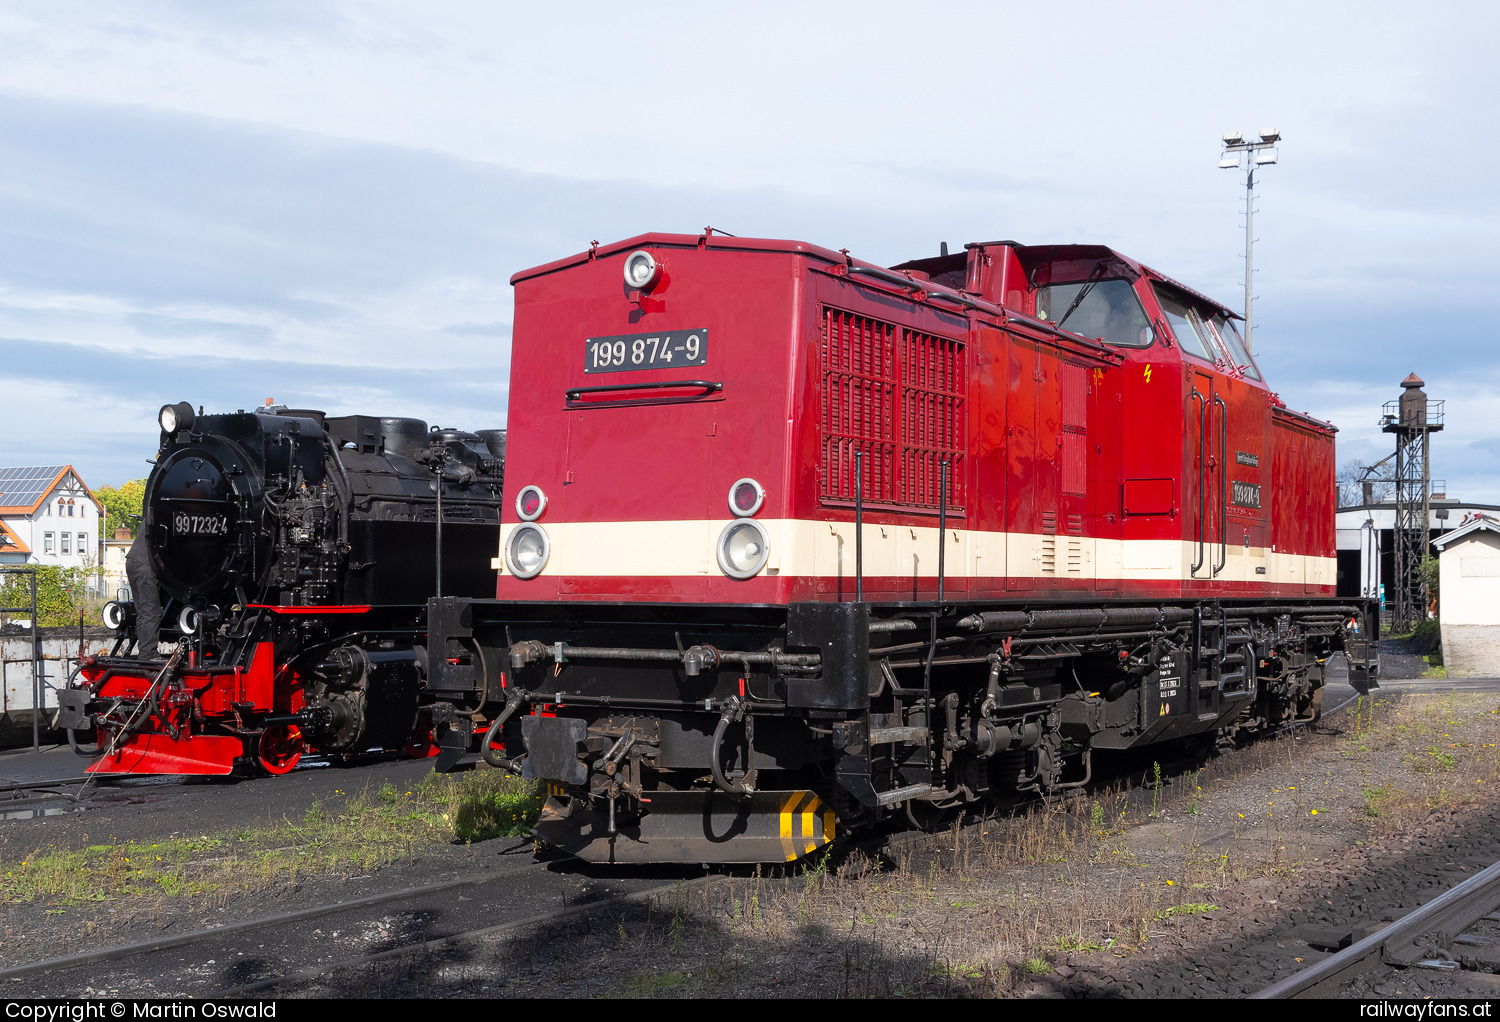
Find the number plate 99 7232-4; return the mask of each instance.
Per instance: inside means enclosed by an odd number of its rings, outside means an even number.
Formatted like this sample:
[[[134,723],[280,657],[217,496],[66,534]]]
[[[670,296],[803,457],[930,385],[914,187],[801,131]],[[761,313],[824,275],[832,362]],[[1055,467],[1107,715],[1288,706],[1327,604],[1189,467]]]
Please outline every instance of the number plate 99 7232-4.
[[[688,329],[639,334],[587,338],[585,344],[585,373],[595,373],[705,365],[707,360],[707,329]]]

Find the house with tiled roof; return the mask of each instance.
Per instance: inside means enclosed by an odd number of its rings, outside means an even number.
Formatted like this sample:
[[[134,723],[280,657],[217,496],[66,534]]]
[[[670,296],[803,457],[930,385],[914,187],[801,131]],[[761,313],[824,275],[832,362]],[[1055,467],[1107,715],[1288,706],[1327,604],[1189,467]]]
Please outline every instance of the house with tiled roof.
[[[71,465],[52,466],[0,467],[0,563],[51,564],[72,568],[95,568],[101,562],[105,510]]]
[[[29,546],[21,541],[20,537],[2,520],[0,520],[0,565],[9,564],[23,564],[28,562],[31,551]]]

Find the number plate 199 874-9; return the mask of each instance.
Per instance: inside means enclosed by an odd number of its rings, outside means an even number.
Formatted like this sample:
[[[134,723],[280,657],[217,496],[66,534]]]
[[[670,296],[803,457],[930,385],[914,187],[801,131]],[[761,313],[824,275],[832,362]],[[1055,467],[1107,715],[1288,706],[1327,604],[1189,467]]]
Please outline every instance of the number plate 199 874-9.
[[[611,372],[706,365],[707,329],[688,329],[638,334],[587,338],[585,344],[585,373]]]

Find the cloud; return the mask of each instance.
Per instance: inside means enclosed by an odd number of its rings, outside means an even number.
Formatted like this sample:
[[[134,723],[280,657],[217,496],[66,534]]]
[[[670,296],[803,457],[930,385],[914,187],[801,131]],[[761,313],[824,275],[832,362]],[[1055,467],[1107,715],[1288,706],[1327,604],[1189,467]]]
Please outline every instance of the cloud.
[[[1491,6],[1458,4],[1439,16],[1400,5],[1270,3],[1250,25],[1231,7],[1081,3],[1061,17],[1052,8],[958,2],[920,19],[904,4],[657,5],[648,12],[598,2],[564,8],[453,2],[83,3],[54,0],[0,6],[0,338],[0,365],[36,392],[71,393],[78,373],[117,399],[89,404],[102,433],[150,446],[157,399],[252,404],[267,397],[436,417],[453,414],[489,426],[503,408],[511,317],[510,274],[603,241],[712,224],[741,235],[801,238],[888,264],[987,238],[1107,243],[1234,307],[1241,303],[1243,177],[1214,169],[1220,132],[1280,127],[1282,162],[1258,175],[1255,354],[1286,402],[1340,425],[1340,455],[1378,460],[1390,444],[1375,419],[1413,368],[1451,401],[1448,430],[1434,440],[1434,468],[1463,499],[1500,501],[1484,425],[1500,386],[1489,351],[1489,311],[1500,297],[1487,272],[1500,218],[1489,175],[1497,140],[1481,129],[1500,78],[1488,51],[1500,21]],[[19,451],[61,443],[37,415],[3,441]],[[1254,76],[1205,40],[1218,38],[1253,56]]]
[[[510,335],[511,329],[510,324],[503,322],[493,323],[465,323],[453,324],[442,328],[444,332],[465,335],[474,335],[494,337],[506,337]]]

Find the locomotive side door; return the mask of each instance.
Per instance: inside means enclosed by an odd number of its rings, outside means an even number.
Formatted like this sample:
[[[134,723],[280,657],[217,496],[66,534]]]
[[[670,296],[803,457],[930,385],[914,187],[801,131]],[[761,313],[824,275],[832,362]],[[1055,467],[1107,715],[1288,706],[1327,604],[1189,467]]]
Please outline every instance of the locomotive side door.
[[[1088,442],[1087,453],[1091,467],[1089,480],[1090,512],[1096,538],[1094,556],[1094,583],[1096,591],[1115,592],[1121,587],[1123,526],[1121,472],[1122,460],[1120,443],[1122,432],[1121,372],[1108,377],[1103,369],[1090,370],[1090,403],[1094,419],[1087,433]]]
[[[1189,577],[1196,579],[1210,579],[1222,572],[1225,561],[1225,461],[1228,422],[1227,407],[1217,375],[1191,366],[1186,410],[1189,470],[1186,474],[1190,489],[1186,496],[1190,514],[1190,552]]]

